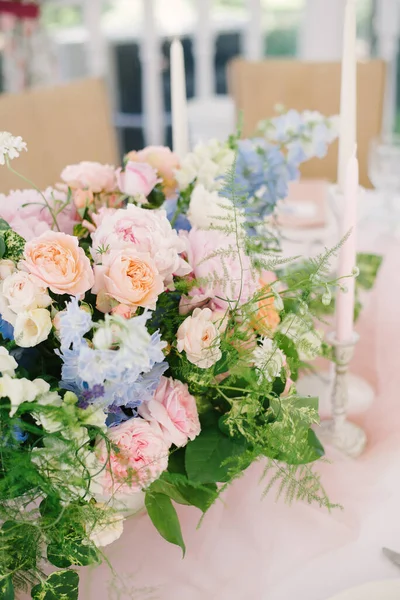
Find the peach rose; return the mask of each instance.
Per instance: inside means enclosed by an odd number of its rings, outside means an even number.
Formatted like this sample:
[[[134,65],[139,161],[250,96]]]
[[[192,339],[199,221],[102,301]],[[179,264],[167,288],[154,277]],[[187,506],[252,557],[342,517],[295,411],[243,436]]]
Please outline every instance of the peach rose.
[[[191,316],[187,317],[180,326],[177,332],[177,348],[179,352],[185,351],[188,360],[200,368],[206,369],[212,366],[220,359],[222,355],[219,344],[219,334],[217,326],[213,323],[213,314],[211,310],[207,308],[202,309],[196,308]]]
[[[125,248],[104,257],[104,265],[95,265],[95,285],[92,292],[96,294],[102,291],[122,304],[131,307],[141,307],[154,309],[158,297],[164,290],[163,280],[158,271],[155,263],[148,253],[139,253],[133,248]]]
[[[261,276],[259,281],[261,288],[262,299],[257,304],[257,309],[251,319],[251,324],[255,331],[260,334],[266,336],[270,336],[277,328],[280,322],[280,317],[279,312],[276,308],[275,303],[275,298],[271,291],[271,297],[268,297],[270,293],[270,284],[277,280],[274,273],[266,271],[264,271]]]
[[[195,398],[189,393],[188,386],[178,380],[167,378],[162,376],[158,387],[152,399],[140,405],[138,411],[141,416],[150,422],[155,421],[160,427],[164,435],[165,440],[170,444],[175,444],[178,448],[186,445],[189,440],[192,440],[199,435],[201,428]]]
[[[23,265],[25,269],[45,284],[53,293],[60,294],[78,295],[83,294],[94,285],[94,277],[90,262],[83,250],[79,247],[77,238],[60,232],[47,231],[40,236],[32,240],[25,245]]]
[[[122,193],[140,200],[142,203],[147,202],[147,197],[158,182],[162,181],[157,176],[156,170],[147,163],[133,162],[130,161],[126,164],[125,171],[118,169],[116,173],[118,185]]]
[[[162,178],[162,183],[163,191],[166,196],[172,195],[175,191],[177,187],[177,183],[175,177],[175,170],[179,168],[180,164],[178,156],[171,151],[170,148],[162,146],[149,146],[140,151],[133,151],[127,154],[126,159],[132,162],[142,162],[147,163],[153,167],[157,172],[158,176]]]

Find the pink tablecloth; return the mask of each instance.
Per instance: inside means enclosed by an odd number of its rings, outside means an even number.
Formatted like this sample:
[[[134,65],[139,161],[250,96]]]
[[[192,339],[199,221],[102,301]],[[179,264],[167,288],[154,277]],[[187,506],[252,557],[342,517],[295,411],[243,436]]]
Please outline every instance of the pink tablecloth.
[[[380,234],[375,230],[373,237],[363,236],[363,249],[384,251],[385,259],[375,290],[371,293],[358,327],[361,339],[353,366],[354,373],[363,375],[374,386],[377,396],[372,408],[358,420],[368,433],[368,446],[362,457],[355,461],[343,458],[328,448],[329,464],[320,464],[318,468],[330,499],[343,505],[344,509],[329,513],[315,506],[297,504],[289,508],[282,502],[276,503],[271,495],[261,501],[262,487],[259,483],[262,465],[253,465],[242,478],[229,488],[221,501],[210,510],[200,528],[196,530],[199,514],[194,508],[178,507],[188,554],[183,561],[180,550],[161,539],[145,514],[128,520],[122,538],[107,549],[106,554],[115,572],[115,578],[107,564],[83,572],[80,594],[82,600],[128,599],[193,600],[323,600],[351,586],[374,580],[399,576],[400,572],[380,554],[383,544],[400,550],[400,318],[398,313],[400,293],[400,243],[385,231]]]

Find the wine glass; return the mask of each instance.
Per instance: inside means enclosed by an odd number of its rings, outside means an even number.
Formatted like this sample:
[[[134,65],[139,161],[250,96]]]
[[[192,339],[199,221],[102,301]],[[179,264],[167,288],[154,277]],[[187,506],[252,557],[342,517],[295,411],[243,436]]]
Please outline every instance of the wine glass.
[[[372,140],[370,146],[368,171],[370,180],[377,191],[380,192],[385,204],[386,217],[392,216],[395,207],[393,201],[400,192],[400,135],[394,134],[385,134]]]

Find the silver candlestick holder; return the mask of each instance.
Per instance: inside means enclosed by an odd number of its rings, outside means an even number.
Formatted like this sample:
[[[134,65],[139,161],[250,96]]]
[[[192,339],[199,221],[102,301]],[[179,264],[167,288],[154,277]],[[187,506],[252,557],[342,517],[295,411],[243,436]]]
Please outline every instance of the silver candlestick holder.
[[[367,440],[365,432],[358,426],[347,420],[348,384],[348,375],[349,365],[354,353],[355,346],[360,337],[354,331],[352,339],[346,342],[339,342],[333,332],[327,337],[334,350],[335,362],[335,375],[331,401],[332,409],[332,418],[322,422],[319,432],[319,436],[323,444],[328,444],[336,448],[344,454],[351,457],[358,457],[363,451],[366,445]]]

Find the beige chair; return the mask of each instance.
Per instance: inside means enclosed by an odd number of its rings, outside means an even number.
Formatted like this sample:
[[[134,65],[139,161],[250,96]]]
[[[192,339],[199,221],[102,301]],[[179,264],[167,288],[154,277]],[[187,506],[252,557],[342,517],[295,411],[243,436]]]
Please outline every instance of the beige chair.
[[[237,111],[243,111],[244,125],[243,136],[252,135],[259,121],[273,115],[276,104],[281,103],[287,108],[317,110],[326,115],[338,114],[340,107],[340,87],[341,67],[339,63],[316,63],[282,60],[266,60],[262,62],[249,62],[242,59],[236,59],[229,65],[229,83]],[[370,140],[381,132],[386,70],[384,61],[378,60],[358,64],[358,151],[360,162],[360,178],[362,186],[370,186],[368,175],[368,151]],[[305,177],[335,181],[337,177],[337,143],[331,147],[325,160],[312,160],[304,165],[302,172]]]
[[[39,88],[18,94],[5,94],[0,96],[0,131],[5,130],[20,136],[27,142],[28,152],[23,152],[20,157],[12,162],[12,166],[42,189],[59,181],[61,171],[66,166],[86,159],[111,164],[119,163],[115,132],[112,126],[111,116],[105,86],[100,79],[87,79],[55,87]],[[0,167],[0,192],[7,192],[11,189],[31,187],[4,167]]]

